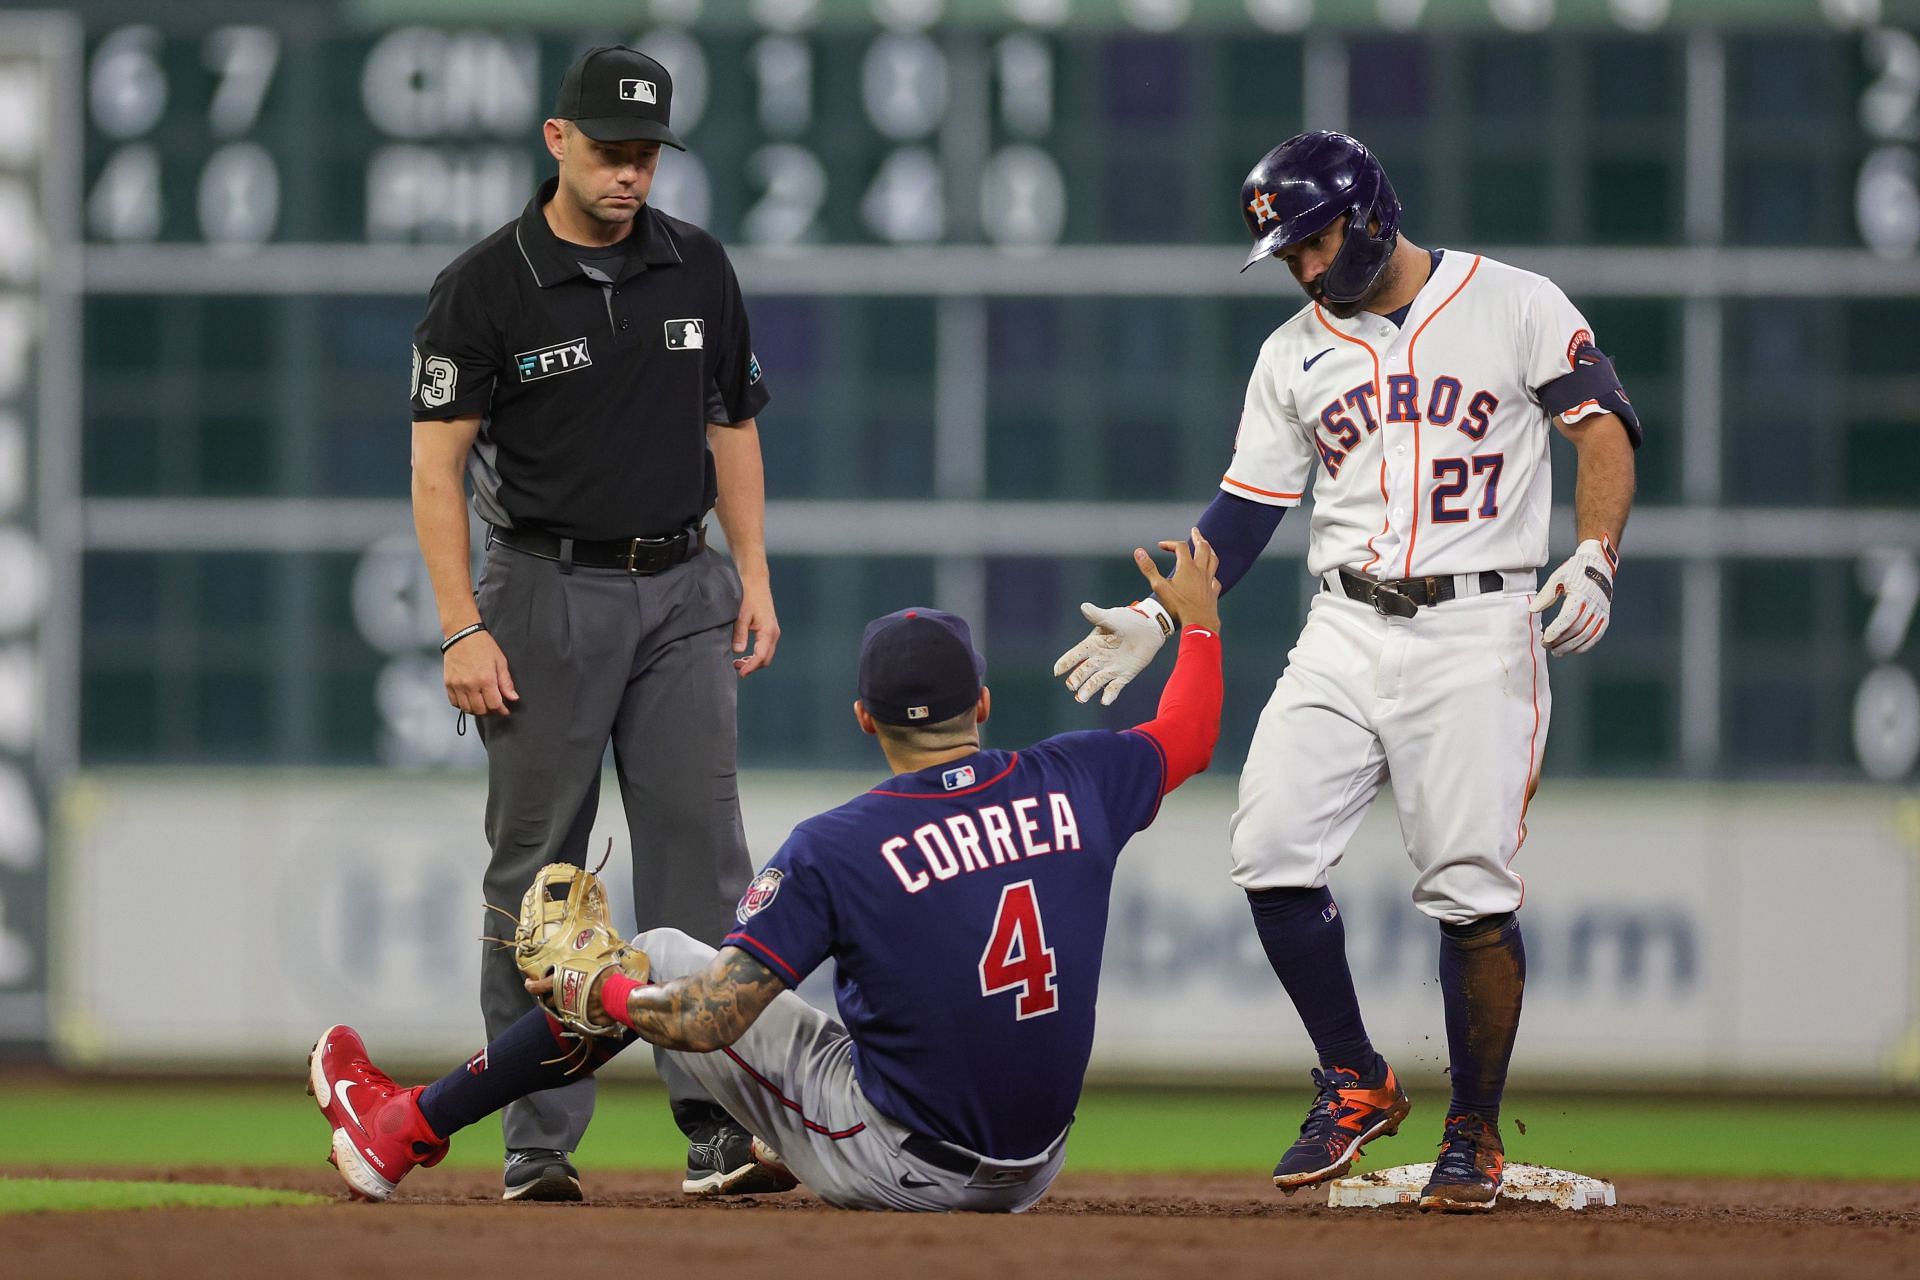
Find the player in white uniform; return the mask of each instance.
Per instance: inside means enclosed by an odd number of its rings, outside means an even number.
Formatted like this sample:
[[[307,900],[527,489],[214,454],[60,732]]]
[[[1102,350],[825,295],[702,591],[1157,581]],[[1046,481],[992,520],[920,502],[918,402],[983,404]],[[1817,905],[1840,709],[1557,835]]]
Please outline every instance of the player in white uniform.
[[[1419,908],[1438,922],[1453,1094],[1434,1176],[1421,1195],[1422,1208],[1490,1209],[1504,1164],[1497,1119],[1524,988],[1525,959],[1517,918],[1525,884],[1513,869],[1550,722],[1546,654],[1583,653],[1608,627],[1618,546],[1631,502],[1640,425],[1587,322],[1551,280],[1476,255],[1423,249],[1399,234],[1400,205],[1377,159],[1352,137],[1319,131],[1288,140],[1261,160],[1243,185],[1242,208],[1255,241],[1246,266],[1270,255],[1283,259],[1311,301],[1264,343],[1248,388],[1233,459],[1199,527],[1219,552],[1222,589],[1229,589],[1265,546],[1284,511],[1314,492],[1308,567],[1323,585],[1252,739],[1230,828],[1234,881],[1248,892],[1261,942],[1317,1047],[1317,1100],[1273,1177],[1287,1191],[1343,1175],[1369,1139],[1394,1133],[1411,1107],[1398,1079],[1368,1041],[1345,958],[1344,928],[1326,880],[1381,785],[1391,776]],[[1056,666],[1082,702],[1101,692],[1106,703],[1153,657],[1169,630],[1149,601],[1113,610],[1082,606],[1095,629]],[[1550,426],[1577,449],[1576,551],[1535,590],[1548,550]]]

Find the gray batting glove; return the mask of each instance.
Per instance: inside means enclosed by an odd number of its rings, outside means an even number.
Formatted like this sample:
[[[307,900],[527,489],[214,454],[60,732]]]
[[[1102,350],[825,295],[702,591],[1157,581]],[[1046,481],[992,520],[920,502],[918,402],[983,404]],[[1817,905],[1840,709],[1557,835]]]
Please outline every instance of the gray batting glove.
[[[1064,676],[1067,687],[1083,705],[1100,693],[1102,705],[1111,705],[1130,681],[1147,667],[1176,627],[1170,614],[1158,601],[1150,598],[1122,607],[1102,608],[1086,602],[1080,606],[1083,617],[1094,626],[1089,635],[1059,658],[1052,669],[1055,677]]]

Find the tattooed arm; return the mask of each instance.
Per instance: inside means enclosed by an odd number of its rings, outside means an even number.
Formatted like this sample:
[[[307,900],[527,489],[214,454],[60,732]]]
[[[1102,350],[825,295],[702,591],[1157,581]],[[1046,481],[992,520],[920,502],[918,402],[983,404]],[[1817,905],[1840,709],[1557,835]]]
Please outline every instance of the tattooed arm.
[[[625,1020],[648,1042],[673,1050],[708,1052],[734,1044],[774,998],[787,988],[771,970],[738,947],[723,947],[703,972],[661,984],[636,987],[628,998]]]
[[[662,984],[633,986],[627,1001],[625,1022],[647,1041],[671,1050],[710,1052],[732,1045],[786,987],[773,972],[740,948],[722,947],[706,970]],[[609,1015],[600,1002],[603,988],[611,968],[597,977],[587,1010],[589,1018],[597,1021]],[[526,980],[525,988],[537,998],[551,991],[551,978]]]

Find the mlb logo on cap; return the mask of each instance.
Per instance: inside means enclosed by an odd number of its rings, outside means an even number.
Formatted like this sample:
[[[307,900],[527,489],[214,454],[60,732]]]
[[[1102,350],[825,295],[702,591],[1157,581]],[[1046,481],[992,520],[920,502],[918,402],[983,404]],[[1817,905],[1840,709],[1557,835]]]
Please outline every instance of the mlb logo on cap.
[[[641,102],[651,104],[657,102],[657,88],[654,82],[642,79],[621,79],[618,87],[619,97],[625,101]]]

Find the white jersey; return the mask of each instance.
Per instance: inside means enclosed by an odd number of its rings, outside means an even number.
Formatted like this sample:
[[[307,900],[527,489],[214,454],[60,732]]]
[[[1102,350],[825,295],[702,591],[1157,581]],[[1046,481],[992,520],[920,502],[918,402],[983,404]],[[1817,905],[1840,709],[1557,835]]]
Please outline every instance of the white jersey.
[[[1225,491],[1268,504],[1296,506],[1312,483],[1314,500],[1308,564],[1317,577],[1341,567],[1382,579],[1533,569],[1546,562],[1551,494],[1548,411],[1540,405],[1539,389],[1573,371],[1573,351],[1594,339],[1587,321],[1551,280],[1486,258],[1449,251],[1417,295],[1402,326],[1371,312],[1342,321],[1311,303],[1280,327],[1264,343],[1248,388],[1233,459],[1221,485]],[[1569,423],[1604,410],[1591,400],[1560,415]]]

